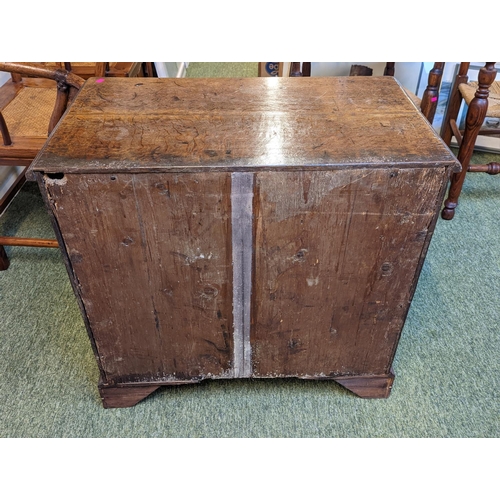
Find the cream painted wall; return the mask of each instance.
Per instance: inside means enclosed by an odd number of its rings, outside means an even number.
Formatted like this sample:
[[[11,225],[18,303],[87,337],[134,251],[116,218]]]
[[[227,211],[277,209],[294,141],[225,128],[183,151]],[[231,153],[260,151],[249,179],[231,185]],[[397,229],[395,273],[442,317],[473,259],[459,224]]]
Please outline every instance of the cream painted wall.
[[[10,73],[0,72],[0,86],[4,84],[10,77]]]

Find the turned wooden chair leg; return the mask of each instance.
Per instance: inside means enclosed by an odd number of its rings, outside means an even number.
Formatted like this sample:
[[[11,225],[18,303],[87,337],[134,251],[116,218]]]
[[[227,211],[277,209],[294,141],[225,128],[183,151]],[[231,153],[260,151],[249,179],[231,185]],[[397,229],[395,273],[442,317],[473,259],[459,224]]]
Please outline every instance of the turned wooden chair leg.
[[[300,62],[292,62],[290,68],[290,72],[289,76],[292,77],[301,77],[302,75]]]
[[[489,88],[495,79],[497,73],[494,67],[494,63],[489,62],[480,70],[478,81],[479,86],[474,98],[470,103],[466,118],[466,125],[465,130],[459,150],[458,159],[462,167],[461,172],[453,174],[449,191],[448,197],[445,201],[443,210],[441,215],[443,219],[449,220],[453,219],[467,171],[473,152],[476,139],[486,116],[488,105]]]
[[[423,95],[421,105],[421,111],[432,125],[434,119],[439,97],[439,93],[445,62],[435,62],[433,67],[429,74],[428,83]]]
[[[0,271],[7,270],[10,264],[10,262],[3,246],[0,245]]]
[[[395,62],[386,62],[386,66],[385,66],[383,75],[386,76],[395,76]]]

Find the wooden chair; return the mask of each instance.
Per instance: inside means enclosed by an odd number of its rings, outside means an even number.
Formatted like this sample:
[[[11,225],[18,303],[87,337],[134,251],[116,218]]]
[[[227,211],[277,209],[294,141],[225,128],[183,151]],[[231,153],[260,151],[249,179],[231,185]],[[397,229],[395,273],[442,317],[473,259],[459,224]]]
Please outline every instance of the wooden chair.
[[[44,144],[47,138],[84,82],[79,76],[62,69],[49,69],[41,65],[30,63],[0,63],[0,71],[11,73],[11,79],[0,87],[0,130],[1,134],[0,153],[0,169],[21,167],[13,183],[0,200],[0,215],[25,183],[25,172]],[[0,271],[8,268],[9,262],[3,245],[57,247],[57,241],[28,238],[12,238],[0,236]]]
[[[447,145],[451,144],[452,137],[455,137],[459,146],[458,159],[462,167],[462,172],[453,174],[447,199],[445,201],[441,215],[443,219],[451,220],[454,216],[458,201],[467,172],[483,172],[492,175],[500,173],[500,163],[494,162],[484,165],[469,165],[478,135],[500,135],[500,130],[482,128],[484,122],[487,117],[500,118],[500,82],[495,81],[496,71],[494,62],[487,62],[483,68],[479,71],[478,82],[468,82],[469,62],[462,62],[452,87],[447,111],[444,118],[441,136]],[[459,130],[457,119],[461,105],[464,99],[468,106],[464,130]]]
[[[68,62],[64,63],[58,62],[48,62],[39,64],[51,69],[55,68],[66,69],[86,80],[91,77],[156,77],[157,75],[153,63],[149,62]]]

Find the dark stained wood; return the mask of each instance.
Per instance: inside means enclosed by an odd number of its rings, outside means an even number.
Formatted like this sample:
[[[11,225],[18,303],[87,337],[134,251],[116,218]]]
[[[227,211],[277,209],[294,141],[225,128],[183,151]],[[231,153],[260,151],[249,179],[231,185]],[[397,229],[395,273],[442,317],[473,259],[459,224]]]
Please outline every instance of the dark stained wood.
[[[469,165],[468,170],[470,172],[479,172],[486,173],[490,175],[495,175],[500,174],[500,163],[496,162],[491,162],[485,165]]]
[[[352,65],[350,69],[350,70],[349,76],[372,76],[373,74],[373,69],[366,66],[360,65]]]
[[[494,62],[487,62],[485,66],[480,70],[478,78],[478,88],[473,99],[468,107],[466,118],[466,125],[457,157],[462,167],[462,171],[457,173],[452,176],[448,196],[444,203],[444,207],[442,211],[442,218],[448,220],[453,219],[461,191],[473,152],[476,140],[487,113],[488,103],[489,88],[495,79],[497,73]]]
[[[101,374],[100,390],[106,407],[131,406],[161,385],[198,382],[206,378],[279,377],[333,379],[362,397],[387,397],[392,383],[391,364],[451,171],[459,164],[393,78],[345,78],[175,79],[89,79],[31,167],[52,214],[55,230],[89,333]]]
[[[290,72],[289,76],[292,77],[299,77],[303,76],[301,70],[301,63],[299,62],[292,62],[290,68]]]
[[[100,385],[99,390],[104,409],[105,408],[127,408],[135,405],[160,387],[159,385],[153,385],[129,387],[121,387]]]
[[[458,88],[460,84],[468,82],[468,78],[467,73],[470,66],[470,62],[461,62],[458,73],[452,85],[446,111],[443,119],[441,131],[441,137],[447,145],[450,145],[453,136],[453,132],[450,123],[451,120],[456,121],[463,99],[461,94]]]
[[[0,271],[2,271],[7,270],[10,264],[10,262],[3,246],[0,245]]]
[[[4,145],[4,146],[8,146],[12,144],[12,141],[5,121],[1,112],[0,113],[0,133],[2,137],[2,141]]]
[[[457,142],[457,143],[460,148],[462,141],[462,134],[458,127],[457,123],[454,119],[450,119],[449,125]]]
[[[79,283],[72,268],[70,259],[66,249],[59,225],[53,210],[50,209],[52,205],[49,195],[45,187],[45,176],[39,172],[33,173],[33,181],[37,182],[42,197],[48,210],[48,215],[52,225],[59,247],[61,254],[67,270],[71,285],[77,301],[85,325],[88,332],[91,333],[90,323],[80,294]],[[98,367],[100,374],[99,385],[107,385],[106,376],[99,361],[99,355],[94,338],[91,334],[89,338],[92,349],[97,362]]]
[[[258,299],[254,301],[252,350],[256,376],[333,376],[344,373],[361,374],[386,374],[392,365],[393,347],[397,341],[409,307],[417,263],[422,257],[427,234],[442,201],[440,187],[448,180],[445,169],[351,169],[339,171],[287,173],[269,172],[257,174],[255,215],[256,223],[254,291]],[[397,191],[401,197],[390,196]]]
[[[129,76],[150,77],[158,77],[158,76],[154,63],[150,62],[143,62],[141,65],[141,69],[138,75],[131,75]]]
[[[384,76],[394,76],[395,74],[395,62],[386,62],[386,65],[384,69]]]
[[[347,376],[334,378],[335,381],[347,389],[360,397],[369,399],[374,398],[388,398],[390,394],[394,380],[394,375],[391,371],[391,373],[378,376],[355,376],[351,377]]]
[[[434,118],[438,103],[439,93],[443,72],[445,62],[436,62],[430,72],[429,71],[428,84],[423,95],[421,105],[421,110],[424,115],[432,125]]]
[[[195,380],[203,376],[224,377],[230,367],[232,356],[232,307],[229,199],[229,175],[223,174],[180,176],[174,174],[126,175],[67,175],[62,179],[45,178],[45,185],[61,231],[90,324],[107,382],[134,382],[158,380]],[[86,228],[85,239],[75,228]],[[184,352],[186,344],[190,346],[188,354]]]

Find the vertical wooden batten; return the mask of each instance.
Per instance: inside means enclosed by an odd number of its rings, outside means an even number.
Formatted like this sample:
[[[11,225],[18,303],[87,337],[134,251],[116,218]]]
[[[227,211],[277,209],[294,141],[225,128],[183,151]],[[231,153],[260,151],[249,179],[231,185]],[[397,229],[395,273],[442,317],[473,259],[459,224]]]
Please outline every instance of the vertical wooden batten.
[[[238,173],[231,174],[232,240],[233,290],[234,346],[234,377],[250,377],[252,373],[252,367],[250,333],[252,281],[253,241],[253,214],[252,210],[254,173]]]

